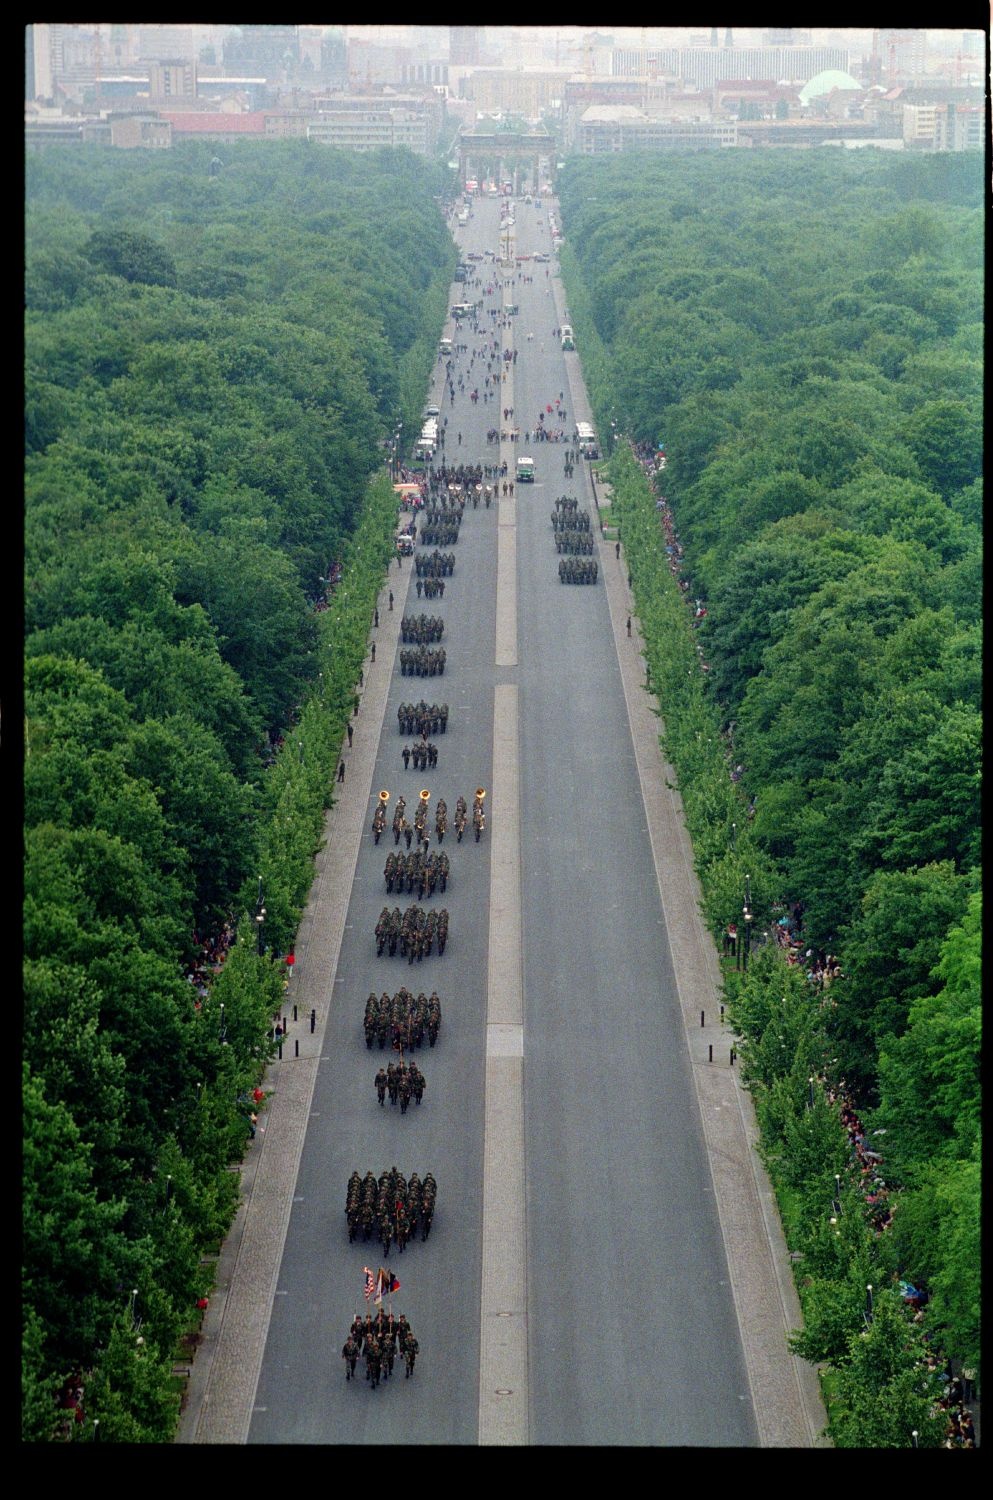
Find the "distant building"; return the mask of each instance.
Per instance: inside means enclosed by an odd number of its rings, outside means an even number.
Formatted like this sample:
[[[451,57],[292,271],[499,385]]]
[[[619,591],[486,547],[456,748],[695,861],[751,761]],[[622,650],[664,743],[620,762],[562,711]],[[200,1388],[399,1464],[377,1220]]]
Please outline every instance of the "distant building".
[[[460,96],[472,100],[478,113],[512,113],[526,120],[536,120],[562,98],[571,73],[566,70],[479,68],[461,78]]]
[[[799,101],[801,108],[822,116],[830,114],[840,119],[850,114],[860,105],[866,91],[860,83],[848,73],[841,70],[829,69],[815,75],[799,90]]]
[[[136,57],[146,61],[173,58],[181,58],[193,61],[197,54],[192,28],[173,25],[141,25],[138,29],[138,48]]]
[[[481,26],[449,26],[449,63],[458,66],[478,66],[480,59],[480,40]]]
[[[149,76],[148,85],[150,98],[196,97],[197,92],[197,66],[195,60],[175,59],[152,60],[149,64]]]
[[[908,150],[954,152],[985,149],[985,108],[975,105],[960,105],[942,102],[927,104],[903,104],[902,111],[903,139]]]
[[[337,28],[326,30],[321,40],[321,54],[320,71],[324,84],[329,87],[343,89],[347,87],[347,51],[344,32]]]
[[[696,121],[652,118],[633,106],[592,106],[585,111],[579,123],[576,148],[582,154],[620,153],[626,151],[648,151],[728,148],[737,145],[737,124],[733,121]]]
[[[172,146],[172,124],[167,120],[151,114],[133,114],[121,118],[109,117],[108,122],[110,129],[110,144],[115,147],[126,149],[143,148],[166,149]]]
[[[360,110],[345,110],[322,113],[308,125],[307,136],[311,140],[340,149],[359,151],[406,148],[418,155],[428,155],[428,118],[423,111],[395,108],[380,110],[367,108]]]
[[[270,81],[277,80],[297,67],[300,57],[297,25],[248,25],[236,28],[225,37],[223,45],[224,69],[263,75]]]
[[[228,112],[223,110],[205,111],[183,111],[159,111],[159,117],[171,124],[173,137],[188,136],[227,138],[241,136],[263,138],[265,134],[265,114],[261,111],[250,111]]]
[[[927,51],[925,30],[910,28],[878,28],[874,35],[874,54],[878,57],[882,74],[880,82],[895,82],[924,77],[926,71]]]
[[[746,79],[793,83],[804,83],[821,71],[831,68],[847,71],[850,62],[847,49],[832,47],[726,47],[704,45],[685,48],[646,48],[614,47],[611,56],[611,72],[626,76],[647,76],[669,74],[702,89],[712,88],[718,81],[728,79]]]

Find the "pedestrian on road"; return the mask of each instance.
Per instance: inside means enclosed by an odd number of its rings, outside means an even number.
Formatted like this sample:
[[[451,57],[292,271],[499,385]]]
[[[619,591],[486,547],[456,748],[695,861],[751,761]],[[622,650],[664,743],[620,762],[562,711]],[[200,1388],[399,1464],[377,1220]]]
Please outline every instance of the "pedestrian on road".
[[[620,553],[620,541],[618,540],[615,544],[615,558],[619,561]]]
[[[359,676],[359,686],[364,688],[364,673],[362,669],[360,669]]]
[[[374,641],[371,645],[371,662],[375,664],[376,656],[376,644]]]
[[[345,778],[345,764],[343,760],[339,764],[337,779],[339,783],[343,783]]]
[[[632,632],[632,624],[631,617],[630,614],[627,618],[627,635],[630,639]]]
[[[359,701],[360,703],[359,695],[356,693],[353,697],[353,715],[357,716],[359,709]]]
[[[374,626],[378,628],[379,624],[379,612],[377,607],[374,612]]]
[[[347,726],[348,747],[351,748],[353,739],[353,734],[354,732],[352,724],[349,722]]]
[[[389,611],[392,612],[393,611],[394,597],[392,590],[389,593],[389,598],[388,602],[389,606]]]

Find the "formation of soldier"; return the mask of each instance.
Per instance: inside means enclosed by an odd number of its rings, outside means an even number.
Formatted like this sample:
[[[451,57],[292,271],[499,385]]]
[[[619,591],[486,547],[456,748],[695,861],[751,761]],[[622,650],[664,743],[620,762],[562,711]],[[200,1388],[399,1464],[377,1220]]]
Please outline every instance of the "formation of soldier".
[[[598,574],[598,564],[595,558],[570,557],[561,558],[559,564],[559,577],[561,583],[588,584],[596,584]]]
[[[559,565],[560,583],[596,584],[599,564],[593,556],[594,548],[593,533],[589,513],[585,508],[580,509],[576,498],[563,495],[556,500],[551,519],[557,553],[561,554]]]
[[[423,644],[416,647],[401,648],[399,655],[402,675],[433,676],[444,675],[447,657],[444,646],[433,648]]]
[[[407,957],[409,963],[431,956],[436,941],[439,955],[443,955],[448,938],[449,916],[447,909],[427,913],[418,905],[413,905],[402,914],[397,906],[391,911],[384,907],[376,924],[377,955],[381,956],[386,950],[392,958],[399,948],[400,957]]]
[[[374,992],[370,993],[366,1003],[363,1026],[367,1048],[371,1050],[375,1042],[383,1051],[388,1041],[395,1050],[409,1051],[422,1045],[426,1035],[432,1049],[437,1041],[441,1022],[441,1002],[435,990],[429,997],[420,992],[416,997],[406,987],[402,987],[392,998],[385,991],[378,999]]]
[[[458,542],[459,525],[461,518],[459,512],[444,514],[435,510],[434,512],[426,512],[418,533],[420,545],[439,546],[451,546]]]
[[[455,553],[441,553],[437,549],[427,557],[417,553],[415,557],[415,568],[417,577],[424,579],[439,580],[444,577],[453,575]]]
[[[448,705],[434,703],[429,705],[422,699],[418,704],[401,703],[398,708],[399,732],[403,735],[421,735],[425,740],[429,734],[446,733],[448,714]]]
[[[555,535],[556,550],[559,554],[574,555],[592,555],[594,550],[594,540],[591,531],[569,530],[558,529]]]
[[[426,1083],[423,1075],[414,1063],[401,1062],[399,1064],[389,1063],[386,1069],[381,1067],[375,1076],[374,1083],[379,1104],[383,1106],[388,1092],[391,1105],[400,1104],[401,1114],[405,1114],[412,1098],[418,1106],[422,1100]]]
[[[577,500],[567,497],[561,497],[551,515],[552,528],[555,532],[571,530],[592,532],[590,514],[585,508],[579,509]]]
[[[430,576],[425,578],[418,577],[416,581],[416,591],[419,598],[422,594],[426,598],[431,599],[436,597],[443,598],[445,589],[445,580],[441,577]]]
[[[437,467],[432,466],[429,470],[429,488],[432,493],[443,494],[453,486],[460,490],[482,481],[483,477],[482,465],[478,464],[441,465]]]
[[[402,754],[404,769],[408,769],[409,762],[413,760],[414,770],[425,770],[436,766],[438,759],[438,750],[432,741],[422,740],[404,747]]]
[[[364,1320],[356,1313],[340,1356],[345,1362],[346,1380],[354,1379],[359,1356],[365,1356],[365,1377],[374,1390],[379,1383],[392,1375],[398,1351],[405,1363],[405,1379],[413,1373],[420,1346],[405,1316],[401,1314],[398,1318],[381,1308],[376,1317],[368,1313]]]
[[[346,1191],[346,1213],[350,1242],[355,1240],[361,1232],[366,1241],[375,1234],[382,1242],[387,1255],[394,1239],[401,1252],[420,1227],[422,1242],[426,1241],[432,1225],[437,1193],[437,1185],[432,1173],[427,1173],[422,1181],[415,1172],[407,1181],[395,1166],[377,1179],[370,1170],[363,1179],[356,1170],[351,1174]]]
[[[426,853],[419,850],[407,854],[390,852],[387,857],[384,871],[387,893],[416,892],[421,900],[434,894],[436,887],[445,892],[449,875],[449,857],[444,851]]]
[[[404,643],[419,644],[439,643],[444,633],[444,620],[440,617],[428,616],[422,613],[416,616],[404,616],[401,621],[401,639]]]

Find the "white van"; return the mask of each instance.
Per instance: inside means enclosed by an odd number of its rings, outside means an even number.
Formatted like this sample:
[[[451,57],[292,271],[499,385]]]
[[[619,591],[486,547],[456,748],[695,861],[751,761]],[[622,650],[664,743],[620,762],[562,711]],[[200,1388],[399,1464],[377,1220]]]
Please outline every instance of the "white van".
[[[439,342],[439,351],[442,356],[449,357],[452,353],[453,346],[451,338],[442,338]]]
[[[534,482],[535,474],[535,467],[534,460],[529,457],[519,457],[516,462],[516,478],[518,483]]]

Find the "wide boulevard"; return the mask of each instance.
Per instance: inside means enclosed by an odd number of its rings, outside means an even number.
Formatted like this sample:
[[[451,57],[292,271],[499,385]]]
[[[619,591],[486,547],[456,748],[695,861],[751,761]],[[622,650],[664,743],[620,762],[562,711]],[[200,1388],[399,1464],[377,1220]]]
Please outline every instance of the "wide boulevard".
[[[595,586],[561,585],[550,515],[559,495],[575,496],[597,522],[587,464],[564,476],[565,443],[524,441],[539,419],[571,436],[581,387],[578,358],[560,349],[552,267],[528,258],[504,275],[491,258],[472,263],[481,284],[453,285],[451,301],[482,302],[477,327],[455,326],[454,402],[438,363],[430,397],[440,408],[447,442],[433,462],[493,464],[533,456],[537,479],[487,508],[467,506],[443,599],[417,599],[412,558],[389,570],[396,611],[442,616],[447,664],[442,678],[403,677],[392,650],[366,672],[392,674],[338,963],[326,977],[326,1026],[248,1434],[249,1443],[338,1443],[753,1446],[759,1438],[636,758],[618,651],[603,574],[615,548],[596,548],[601,577]],[[414,808],[421,787],[449,805],[485,787],[487,826],[481,841],[444,839],[452,863],[448,890],[423,904],[450,910],[449,947],[418,963],[377,955],[373,929],[383,905],[406,907],[416,896],[387,897],[382,871],[393,835],[374,845],[370,822],[380,788]],[[426,1078],[425,1102],[407,1111],[377,1105],[373,1075],[390,1054],[366,1050],[361,1024],[366,998],[406,986],[441,996],[441,1038],[414,1055]],[[438,1204],[431,1236],[385,1258],[377,1242],[348,1244],[344,1207],[348,1176],[392,1167],[437,1178]],[[401,1282],[392,1310],[407,1314],[421,1349],[412,1380],[398,1361],[392,1379],[373,1392],[361,1376],[347,1384],[340,1352],[352,1315],[365,1309],[362,1268],[388,1264]],[[515,204],[515,224],[501,229],[501,202],[477,199],[458,241],[463,252],[551,252],[548,204]],[[435,770],[404,772],[396,707],[422,697],[450,704]],[[487,361],[482,348],[496,340],[508,378],[485,402]],[[373,732],[360,712],[356,733]]]

